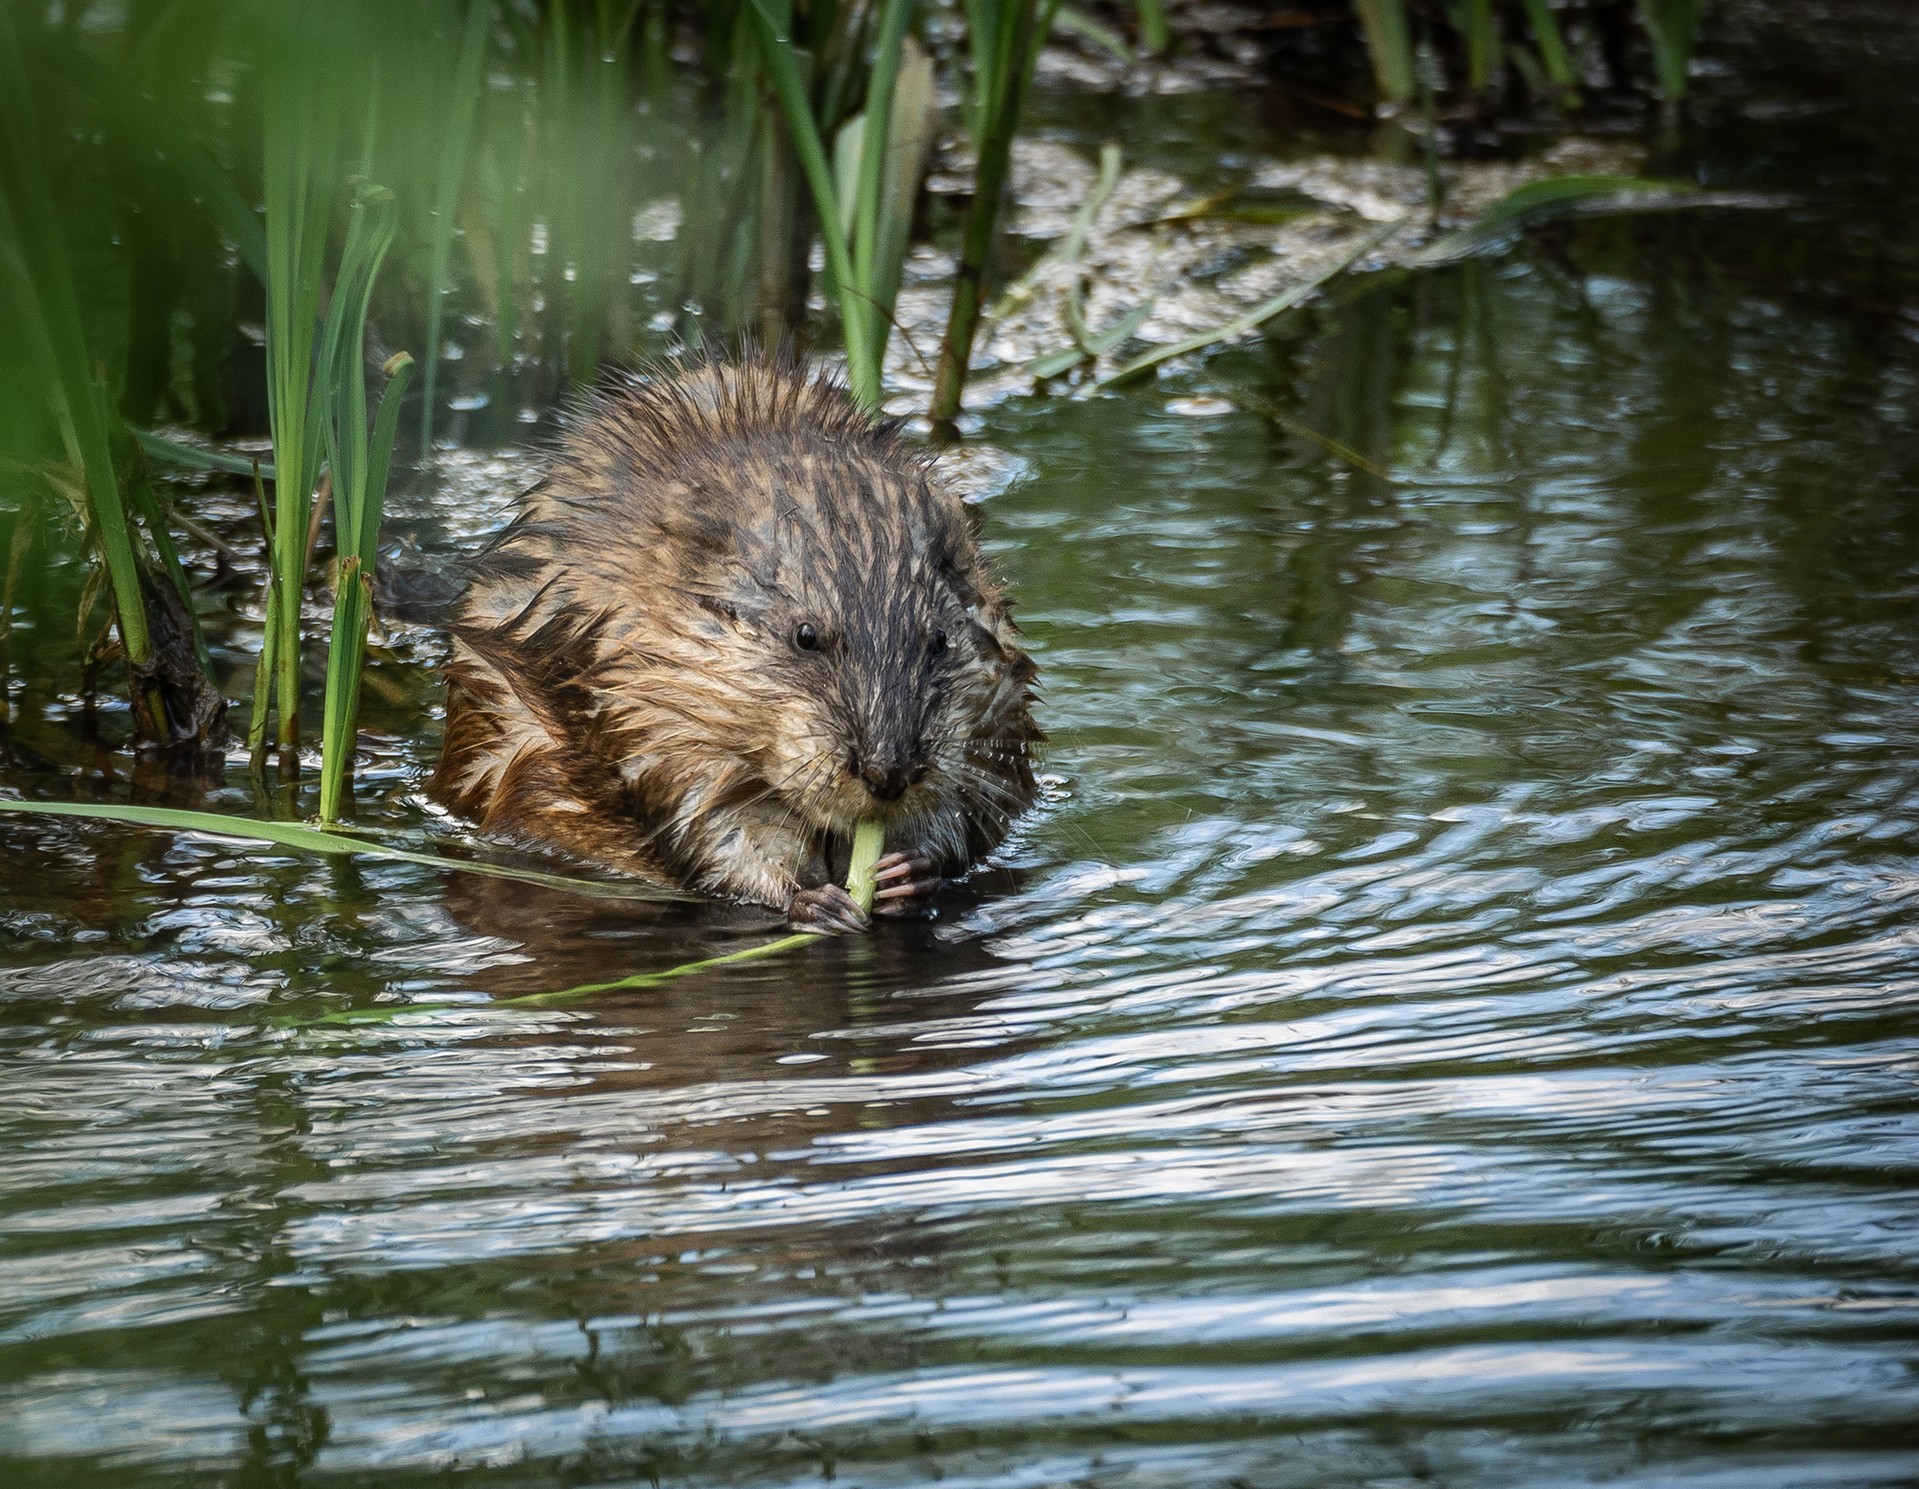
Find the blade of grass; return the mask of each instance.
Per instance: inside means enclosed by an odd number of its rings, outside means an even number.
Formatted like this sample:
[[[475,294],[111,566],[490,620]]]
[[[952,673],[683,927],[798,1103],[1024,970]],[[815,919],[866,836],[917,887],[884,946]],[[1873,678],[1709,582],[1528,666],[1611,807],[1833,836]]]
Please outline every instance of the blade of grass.
[[[984,50],[979,34],[968,34],[983,103],[975,136],[977,160],[973,194],[966,217],[951,306],[942,342],[929,414],[935,426],[949,426],[959,411],[984,297],[985,277],[1010,161],[1010,152],[1041,41],[1049,32],[1060,0],[1007,0],[1003,5],[977,0],[968,13],[991,12],[995,19]]]
[[[1167,49],[1170,39],[1169,29],[1162,0],[1136,0],[1136,7],[1140,22],[1141,50],[1150,55],[1162,54]]]
[[[462,182],[479,99],[492,7],[491,0],[469,0],[461,45],[452,78],[452,92],[438,164],[429,253],[420,446],[421,459],[430,459],[447,276],[459,189]]]
[[[151,458],[187,469],[250,476],[257,470],[268,480],[275,479],[274,466],[245,456],[177,441],[152,431],[130,428],[129,432]]]
[[[813,117],[790,35],[792,21],[790,0],[748,0],[759,36],[761,60],[779,101],[794,151],[809,189],[825,243],[828,265],[838,294],[851,395],[863,406],[875,410],[881,401],[879,369],[873,358],[868,307],[856,288],[862,282],[856,277],[846,236],[841,229],[833,187],[817,123]]]
[[[79,467],[87,501],[89,522],[115,601],[115,616],[127,662],[137,728],[143,737],[154,742],[166,738],[165,707],[147,673],[153,654],[134,543],[112,455],[111,416],[94,375],[77,292],[62,243],[23,54],[12,15],[0,5],[0,228],[17,247],[30,288],[21,307],[23,323],[12,331],[50,372],[50,394],[71,460]]]
[[[652,885],[599,881],[450,857],[396,847],[378,840],[299,823],[269,821],[210,812],[118,804],[27,801],[0,797],[0,813],[74,818],[266,845],[329,856],[371,856],[451,871],[505,879],[596,897],[654,902],[683,900],[687,897]]]
[[[1412,41],[1404,0],[1354,0],[1367,42],[1377,88],[1383,100],[1397,105],[1408,101],[1414,93],[1414,67]]]
[[[1675,104],[1684,98],[1688,90],[1689,72],[1700,16],[1700,0],[1640,0],[1639,12],[1652,48],[1660,96],[1667,104]]]
[[[283,28],[270,33],[264,127],[264,196],[268,262],[266,330],[269,408],[277,472],[267,641],[275,660],[271,678],[283,767],[290,775],[298,769],[301,659],[300,612],[305,566],[304,544],[330,390],[314,368],[315,329],[323,278],[328,219],[341,119],[326,56],[308,55],[313,31],[289,17],[276,17]]]
[[[1405,226],[1404,220],[1382,225],[1366,235],[1359,244],[1315,276],[1276,295],[1223,325],[1156,349],[1128,363],[1093,385],[1097,391],[1117,386],[1166,361],[1243,334],[1297,304],[1326,283],[1338,276]]]
[[[1121,63],[1131,64],[1135,59],[1135,54],[1123,35],[1073,5],[1062,3],[1056,11],[1055,29],[1077,35],[1106,51]]]
[[[1547,75],[1560,91],[1564,101],[1569,104],[1576,104],[1578,96],[1578,76],[1570,57],[1557,17],[1548,0],[1522,0]]]
[[[1467,225],[1436,238],[1408,260],[1414,266],[1432,266],[1495,249],[1529,226],[1576,211],[1589,210],[1606,203],[1644,207],[1681,204],[1697,194],[1695,189],[1684,183],[1621,175],[1594,174],[1553,177],[1520,185],[1491,204]]]
[[[327,825],[337,821],[357,741],[357,709],[371,613],[371,599],[380,524],[400,405],[412,368],[412,359],[403,352],[385,364],[389,382],[383,394],[370,447],[367,452],[355,516],[341,527],[341,553],[332,635],[330,639],[323,725],[320,820]]]
[[[1476,97],[1484,93],[1491,81],[1493,68],[1500,54],[1498,27],[1491,0],[1465,0],[1464,13],[1468,66],[1468,84],[1470,92]]]

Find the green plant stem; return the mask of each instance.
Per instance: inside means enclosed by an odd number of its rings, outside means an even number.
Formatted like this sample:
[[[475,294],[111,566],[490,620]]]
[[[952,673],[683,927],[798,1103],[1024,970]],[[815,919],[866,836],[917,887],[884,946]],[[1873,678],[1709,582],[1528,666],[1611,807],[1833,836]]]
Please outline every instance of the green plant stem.
[[[1522,0],[1546,73],[1569,104],[1576,100],[1578,79],[1555,14],[1547,0]]]
[[[865,298],[868,324],[875,342],[871,352],[876,380],[883,362],[890,304],[881,304],[880,221],[892,135],[893,103],[907,27],[912,15],[912,0],[885,0],[865,108],[855,205],[852,293]],[[877,391],[871,407],[878,407]]]
[[[759,37],[762,62],[782,108],[788,132],[811,195],[826,248],[827,263],[838,293],[850,393],[864,408],[877,409],[881,399],[879,368],[872,353],[868,306],[860,294],[848,244],[840,222],[830,171],[790,37],[792,20],[790,4],[774,0],[749,0]]]
[[[429,260],[420,443],[421,459],[431,457],[445,292],[458,193],[462,182],[482,84],[482,73],[492,8],[491,0],[469,0],[461,47],[452,78],[453,91],[436,181]]]
[[[115,601],[116,618],[135,693],[147,691],[143,673],[152,656],[137,558],[113,460],[108,411],[92,371],[79,303],[60,238],[23,56],[8,8],[0,4],[0,241],[17,240],[31,290],[23,306],[27,324],[9,330],[46,359],[54,378],[53,391],[70,456],[80,468],[93,531]],[[164,715],[156,697],[134,698],[136,718],[144,711],[143,734],[164,728]]]
[[[1411,99],[1414,89],[1414,67],[1410,32],[1404,0],[1353,0],[1366,36],[1376,84],[1383,100],[1397,105]]]
[[[339,118],[322,60],[303,57],[297,43],[308,31],[289,22],[292,34],[273,37],[276,54],[269,68],[264,140],[264,190],[268,263],[266,332],[270,414],[277,471],[268,630],[274,665],[271,676],[283,767],[297,772],[301,663],[300,614],[305,564],[305,540],[329,390],[315,375],[313,358]]]
[[[990,36],[991,55],[982,59],[974,36],[976,72],[985,80],[976,139],[977,159],[973,197],[968,209],[949,316],[940,351],[930,415],[936,425],[949,425],[959,411],[984,297],[984,281],[1010,161],[1010,152],[1039,43],[1049,30],[1059,0],[1044,0],[1036,15],[1035,0],[1012,0],[1010,15],[999,15]],[[989,8],[981,1],[975,10]]]
[[[368,838],[300,823],[271,821],[190,810],[112,804],[28,801],[0,797],[0,813],[77,818],[272,846],[328,856],[372,856],[438,869],[504,879],[595,897],[648,902],[676,901],[685,897],[650,885],[598,881],[440,856],[397,847]]]
[[[1493,66],[1499,54],[1498,37],[1498,23],[1493,11],[1492,0],[1465,0],[1465,15],[1469,90],[1476,97],[1484,93],[1491,79]]]
[[[341,550],[326,687],[319,819],[328,826],[337,822],[357,742],[357,718],[362,672],[372,611],[372,584],[377,558],[378,536],[400,405],[413,366],[412,358],[403,352],[387,362],[389,382],[383,394],[365,467],[363,491],[357,515],[341,529]],[[344,517],[345,507],[335,508]]]
[[[1661,98],[1670,105],[1680,102],[1688,91],[1689,71],[1700,15],[1700,0],[1639,0],[1639,12],[1653,51]]]
[[[1162,0],[1135,0],[1140,23],[1141,50],[1146,54],[1155,55],[1165,52],[1171,38]]]

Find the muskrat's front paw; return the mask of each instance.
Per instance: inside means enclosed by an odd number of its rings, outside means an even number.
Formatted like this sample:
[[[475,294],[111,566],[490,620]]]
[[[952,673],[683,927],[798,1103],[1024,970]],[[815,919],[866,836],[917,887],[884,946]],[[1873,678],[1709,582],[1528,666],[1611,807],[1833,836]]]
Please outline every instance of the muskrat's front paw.
[[[878,886],[874,907],[874,913],[895,916],[925,913],[927,901],[942,887],[943,882],[931,859],[919,854],[896,852],[882,857],[875,866],[875,879]]]
[[[787,909],[787,920],[790,929],[823,934],[857,933],[869,929],[869,920],[848,892],[841,886],[830,884],[816,888],[799,890],[790,899]]]

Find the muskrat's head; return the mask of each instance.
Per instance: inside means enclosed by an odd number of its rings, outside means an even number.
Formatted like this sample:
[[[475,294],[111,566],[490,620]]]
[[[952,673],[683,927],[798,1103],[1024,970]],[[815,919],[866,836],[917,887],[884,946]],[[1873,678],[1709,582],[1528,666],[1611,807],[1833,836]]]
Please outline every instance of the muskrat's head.
[[[1007,761],[1026,759],[1026,692],[1034,670],[1019,648],[1006,606],[985,571],[970,525],[959,502],[936,491],[919,468],[879,471],[827,459],[782,484],[789,499],[800,480],[816,485],[812,500],[788,500],[767,539],[735,555],[718,602],[722,649],[747,652],[778,701],[769,714],[767,780],[779,796],[820,827],[846,831],[861,818],[936,821],[971,799],[1010,815],[1014,803],[992,801]]]
[[[919,840],[964,859],[970,823],[1004,824],[1031,796],[1029,750],[1039,735],[1027,712],[1034,669],[1020,648],[1007,604],[981,556],[969,509],[934,483],[929,463],[854,408],[837,388],[746,365],[621,390],[601,403],[547,486],[531,500],[522,524],[565,572],[539,604],[592,615],[596,645],[594,729],[620,747],[622,772],[638,791],[672,780],[677,814],[768,799],[819,833],[844,834],[863,817],[915,824]]]

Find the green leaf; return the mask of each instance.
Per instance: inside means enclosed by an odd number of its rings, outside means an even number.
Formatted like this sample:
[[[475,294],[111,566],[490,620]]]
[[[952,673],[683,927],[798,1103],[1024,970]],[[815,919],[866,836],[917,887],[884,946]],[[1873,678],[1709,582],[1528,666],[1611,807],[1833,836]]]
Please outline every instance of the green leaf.
[[[401,861],[438,869],[507,879],[595,897],[656,902],[683,900],[687,897],[654,885],[600,881],[452,858],[397,847],[377,840],[300,823],[268,821],[209,812],[130,805],[27,801],[0,797],[0,813],[64,817],[167,830],[248,843],[268,845],[329,856],[369,856]]]
[[[1445,263],[1495,249],[1526,228],[1555,217],[1597,210],[1644,210],[1689,204],[1696,191],[1686,184],[1624,175],[1597,174],[1550,177],[1517,187],[1486,208],[1470,224],[1438,237],[1408,261],[1419,267]]]

